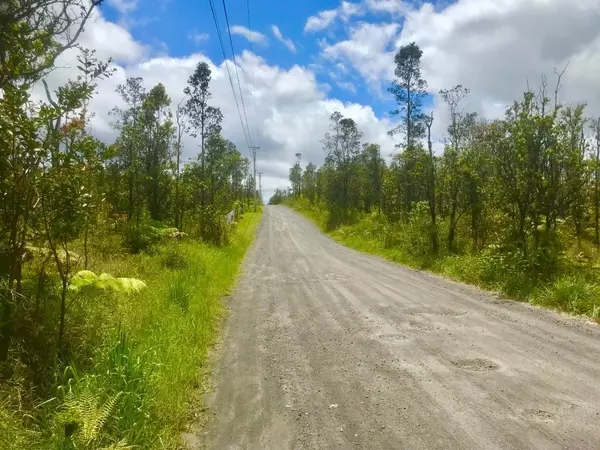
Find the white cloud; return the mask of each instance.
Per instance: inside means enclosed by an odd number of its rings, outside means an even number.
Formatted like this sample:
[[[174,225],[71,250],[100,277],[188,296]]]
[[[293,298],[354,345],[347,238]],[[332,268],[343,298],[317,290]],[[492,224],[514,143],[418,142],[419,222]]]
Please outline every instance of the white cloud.
[[[413,8],[411,4],[405,1],[401,0],[366,0],[365,4],[368,9],[374,12],[384,12],[386,13],[403,15],[411,11]]]
[[[335,83],[337,84],[337,86],[343,89],[347,90],[352,93],[356,93],[356,89],[355,85],[351,82],[347,81],[339,81]]]
[[[209,39],[209,35],[206,33],[202,33],[197,30],[195,30],[195,31],[188,34],[188,38],[197,45],[199,45]]]
[[[555,81],[554,68],[563,68],[570,61],[561,92],[561,99],[568,103],[588,102],[588,114],[600,116],[600,87],[594,74],[600,73],[600,0],[581,0],[567,4],[564,0],[460,0],[438,12],[430,3],[408,13],[397,46],[414,41],[423,49],[423,75],[427,79],[431,93],[460,83],[471,89],[469,108],[486,116],[498,116],[503,112],[504,106],[519,98],[526,89],[528,79],[532,89],[537,89],[542,75],[547,75],[551,90]],[[439,113],[438,128],[445,127],[445,117]],[[436,131],[442,133],[442,128]]]
[[[327,10],[319,12],[316,16],[312,16],[308,18],[304,28],[305,32],[314,32],[322,30],[327,28],[337,17],[338,13],[337,8],[333,10]]]
[[[117,62],[122,63],[128,63],[137,61],[146,56],[148,50],[147,46],[136,41],[126,29],[119,25],[104,19],[98,9],[96,8],[88,21],[79,41],[81,47],[92,49],[96,49],[96,57],[101,60],[106,60],[111,57]]]
[[[234,34],[240,35],[244,37],[248,40],[253,43],[264,44],[267,42],[267,37],[263,34],[259,32],[251,30],[243,26],[237,25],[231,26],[231,33]]]
[[[358,71],[372,87],[379,87],[379,83],[385,80],[389,80],[393,75],[393,60],[394,50],[389,48],[391,43],[395,40],[399,28],[398,24],[376,24],[363,22],[351,27],[349,39],[330,45],[326,43],[322,44],[322,55],[326,60],[336,63],[348,63]]]
[[[277,25],[272,25],[272,31],[275,37],[285,45],[291,52],[295,53],[296,51],[296,47],[292,40],[284,38],[280,30]]]
[[[121,14],[125,14],[129,13],[133,11],[137,8],[138,4],[138,0],[108,0],[108,4],[119,11]]]
[[[364,9],[362,4],[358,3],[354,3],[346,1],[342,1],[338,9],[340,18],[344,21],[350,20],[353,16],[360,15],[364,13]]]
[[[355,3],[346,1],[342,1],[337,9],[320,11],[317,15],[309,17],[306,22],[304,29],[305,32],[317,32],[326,29],[338,18],[345,22],[349,21],[352,17],[364,14],[365,10],[364,6],[360,3]]]
[[[326,97],[326,86],[320,85],[311,69],[297,65],[284,70],[245,50],[238,59],[241,86],[253,142],[261,147],[257,157],[257,169],[263,172],[263,193],[267,198],[275,188],[287,188],[289,168],[294,162],[296,153],[302,153],[304,162],[323,163],[324,156],[320,142],[328,127],[328,118],[336,110],[354,119],[365,134],[364,140],[381,144],[385,155],[394,150],[393,143],[386,133],[393,125],[386,119],[379,119],[370,106],[344,102]],[[174,105],[182,101],[187,80],[200,61],[206,61],[212,69],[212,104],[221,108],[224,115],[223,134],[237,145],[244,156],[249,155],[224,64],[217,65],[202,53],[196,53],[183,57],[149,55],[148,50],[133,39],[129,32],[106,20],[97,12],[83,34],[82,40],[104,58],[112,52],[118,52],[116,72],[110,79],[101,81],[96,95],[90,103],[89,110],[94,113],[91,125],[92,133],[107,143],[113,142],[118,134],[111,128],[109,112],[116,105],[124,106],[115,89],[129,77],[142,76],[147,90],[157,83],[163,83]],[[76,50],[71,50],[62,55],[57,69],[47,78],[51,87],[60,85],[76,74],[75,64]],[[191,159],[197,154],[197,141],[187,135],[185,142],[184,158]],[[254,85],[248,75],[254,67]],[[39,98],[44,94],[36,88],[35,95]],[[253,85],[255,89],[256,107],[253,100]],[[105,39],[108,32],[112,39]]]
[[[485,117],[492,118],[501,117],[507,105],[520,98],[527,87],[527,79],[533,89],[537,89],[542,75],[547,75],[550,89],[555,81],[554,68],[561,69],[570,61],[561,92],[561,100],[569,103],[588,102],[588,115],[600,116],[600,85],[597,81],[600,63],[600,0],[583,0],[567,3],[563,0],[459,0],[443,7],[424,2],[418,9],[398,0],[365,0],[364,5],[371,11],[403,15],[403,27],[394,29],[394,25],[379,22],[354,24],[348,31],[348,37],[334,43],[321,42],[321,57],[330,62],[342,62],[354,68],[367,82],[369,86],[385,88],[394,77],[394,54],[399,47],[414,41],[423,49],[422,72],[434,97],[435,116],[434,129],[436,139],[443,139],[447,122],[445,107],[436,94],[439,90],[461,84],[471,89],[471,94],[465,105]]]

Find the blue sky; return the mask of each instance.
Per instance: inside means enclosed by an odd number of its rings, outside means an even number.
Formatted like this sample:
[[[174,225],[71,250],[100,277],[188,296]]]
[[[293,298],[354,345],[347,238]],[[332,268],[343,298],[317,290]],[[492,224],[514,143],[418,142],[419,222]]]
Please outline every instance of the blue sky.
[[[252,44],[254,53],[264,58],[270,63],[286,69],[296,65],[312,67],[319,82],[328,86],[328,95],[344,101],[371,105],[378,116],[385,117],[394,106],[391,96],[385,92],[385,88],[379,92],[371,91],[357,72],[350,67],[343,77],[355,86],[355,92],[339,87],[332,78],[328,69],[314,70],[316,64],[323,65],[319,40],[333,41],[344,36],[353,23],[336,20],[327,29],[316,32],[305,32],[305,25],[308,18],[322,11],[337,9],[341,3],[336,0],[308,0],[296,2],[264,0],[250,0],[250,17],[252,29],[265,35],[268,40],[266,44]],[[110,2],[102,8],[107,19],[125,24],[135,39],[151,46],[159,52],[164,42],[170,56],[181,57],[200,51],[217,63],[223,62],[223,58],[208,0],[148,0],[135,3],[135,8],[123,14]],[[230,24],[248,27],[247,0],[225,0]],[[404,18],[366,10],[356,17],[362,22],[393,22],[401,25]],[[222,0],[215,0],[214,4],[225,41],[227,58],[231,58]],[[237,56],[243,50],[250,50],[250,42],[242,36],[233,34],[233,43]],[[293,52],[273,36],[272,25],[277,26],[285,38],[291,39],[297,51]],[[193,35],[209,35],[200,42],[194,42]],[[391,42],[387,49],[393,50],[395,46]]]
[[[437,92],[461,84],[472,91],[463,107],[488,119],[503,117],[506,106],[524,94],[528,80],[533,89],[544,74],[552,87],[554,69],[570,64],[561,89],[561,99],[568,103],[587,102],[587,115],[600,117],[600,26],[600,0],[439,0],[317,0],[291,1],[250,0],[252,29],[261,42],[255,41],[251,55],[248,38],[234,32],[233,39],[253,143],[262,146],[257,159],[266,194],[289,184],[287,177],[296,153],[302,153],[302,162],[323,163],[322,137],[328,131],[329,117],[335,110],[354,119],[363,135],[363,142],[378,143],[386,157],[400,150],[386,133],[398,123],[388,112],[396,106],[387,90],[394,77],[394,54],[399,47],[415,41],[423,50],[422,71],[430,90],[426,108],[434,114],[433,136],[435,152],[443,152],[449,115]],[[81,40],[84,47],[96,49],[99,59],[114,58],[115,76],[103,81],[89,107],[94,111],[93,132],[109,144],[117,137],[108,112],[121,101],[114,89],[130,76],[143,77],[146,89],[163,82],[174,106],[183,100],[183,87],[199,61],[208,61],[213,71],[213,103],[224,113],[223,132],[247,156],[249,152],[226,72],[232,61],[224,63],[208,0],[105,0],[87,26]],[[56,86],[70,78],[76,65],[76,50],[62,56],[59,69],[48,75]],[[231,26],[248,27],[246,0],[226,0]],[[221,0],[213,0],[224,36],[227,58],[231,58]],[[188,136],[183,153],[194,159],[198,143]],[[274,35],[273,25],[280,29],[281,39]]]

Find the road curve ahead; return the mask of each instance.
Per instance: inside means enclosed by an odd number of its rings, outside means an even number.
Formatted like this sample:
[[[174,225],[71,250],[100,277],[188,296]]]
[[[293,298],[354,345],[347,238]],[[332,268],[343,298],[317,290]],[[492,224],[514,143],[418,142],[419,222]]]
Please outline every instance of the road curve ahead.
[[[249,252],[231,307],[222,352],[215,369],[215,390],[208,400],[212,421],[201,440],[209,449],[272,449],[600,449],[600,330],[594,326],[522,304],[507,302],[489,294],[344,248],[319,232],[311,222],[283,206],[267,207],[253,249]]]

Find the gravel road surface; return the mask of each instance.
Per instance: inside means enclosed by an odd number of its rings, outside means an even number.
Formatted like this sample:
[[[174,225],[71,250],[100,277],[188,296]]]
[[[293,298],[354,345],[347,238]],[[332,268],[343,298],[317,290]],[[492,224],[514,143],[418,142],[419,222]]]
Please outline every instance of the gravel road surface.
[[[406,268],[343,247],[318,231],[307,219],[282,206],[267,207],[254,247],[248,253],[236,292],[231,300],[224,340],[214,375],[215,391],[209,396],[210,424],[195,440],[210,449],[266,449],[600,449],[600,329],[579,319],[568,318],[524,304],[504,301],[495,295]]]

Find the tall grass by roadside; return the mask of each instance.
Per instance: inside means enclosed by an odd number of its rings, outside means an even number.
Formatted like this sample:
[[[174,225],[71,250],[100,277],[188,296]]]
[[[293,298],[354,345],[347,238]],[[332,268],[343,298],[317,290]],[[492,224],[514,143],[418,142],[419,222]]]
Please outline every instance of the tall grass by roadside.
[[[533,303],[554,308],[566,312],[581,315],[585,315],[589,316],[597,321],[600,321],[600,286],[596,284],[588,284],[575,277],[570,276],[556,280],[552,285],[542,289],[537,296],[533,298]]]
[[[431,255],[427,250],[430,244],[426,228],[427,224],[420,225],[416,219],[406,224],[392,224],[384,222],[377,214],[358,216],[354,223],[328,230],[328,214],[303,198],[286,200],[285,204],[304,215],[335,240],[346,246],[365,253],[370,253],[407,266],[437,273],[452,279],[499,292],[511,298],[577,315],[585,315],[600,323],[600,285],[597,281],[597,267],[591,262],[579,264],[576,257],[567,255],[561,259],[561,265],[550,274],[517,252],[501,252],[492,246],[479,253],[449,254]]]
[[[246,213],[233,233],[229,245],[215,247],[189,240],[161,245],[154,252],[134,255],[117,254],[95,261],[94,271],[144,280],[148,287],[139,293],[129,295],[117,292],[102,291],[86,292],[74,300],[67,328],[69,341],[73,343],[71,365],[55,371],[52,381],[43,389],[33,392],[27,380],[31,377],[15,369],[9,381],[0,386],[0,448],[4,450],[41,449],[107,449],[111,448],[166,449],[178,448],[182,428],[191,419],[203,392],[207,352],[214,341],[224,309],[221,299],[232,288],[243,257],[252,241],[260,219],[260,213]]]

